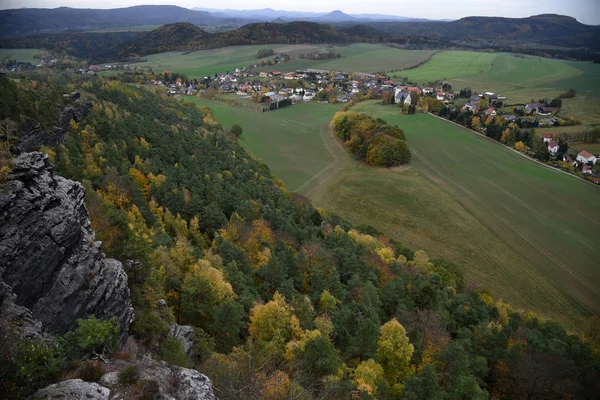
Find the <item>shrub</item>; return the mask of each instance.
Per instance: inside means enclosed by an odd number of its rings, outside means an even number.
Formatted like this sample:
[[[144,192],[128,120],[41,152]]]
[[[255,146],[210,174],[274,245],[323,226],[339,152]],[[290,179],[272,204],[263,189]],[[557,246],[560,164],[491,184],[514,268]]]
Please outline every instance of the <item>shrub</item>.
[[[66,334],[65,337],[66,342],[70,345],[75,355],[84,357],[95,353],[100,354],[106,354],[118,346],[119,338],[119,328],[116,324],[116,318],[107,321],[98,319],[93,315],[86,319],[78,319],[78,328]]]
[[[140,399],[147,400],[154,400],[159,398],[160,391],[158,383],[154,380],[143,379],[139,381],[137,385],[136,392],[136,397]]]
[[[87,382],[95,382],[99,381],[102,376],[104,375],[104,371],[102,367],[96,362],[91,362],[84,364],[79,373],[79,378]]]
[[[128,385],[137,383],[139,379],[139,373],[138,369],[136,365],[131,365],[124,368],[120,371],[118,375],[120,383],[124,385]]]

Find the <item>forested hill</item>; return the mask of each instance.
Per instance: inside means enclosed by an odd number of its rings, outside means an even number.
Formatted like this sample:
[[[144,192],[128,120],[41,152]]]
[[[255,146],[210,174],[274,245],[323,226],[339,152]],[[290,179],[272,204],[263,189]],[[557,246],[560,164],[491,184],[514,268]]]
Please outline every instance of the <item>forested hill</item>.
[[[226,20],[214,16],[206,12],[197,11],[175,6],[163,6],[146,5],[104,10],[96,9],[84,9],[64,7],[53,9],[22,9],[0,10],[0,36],[8,36],[23,35],[41,32],[58,32],[67,30],[100,28],[109,27],[125,27],[137,25],[162,25],[177,22],[188,22],[198,25],[222,23]]]
[[[548,45],[572,47],[585,47],[600,50],[600,26],[594,26],[582,24],[572,17],[552,14],[543,14],[524,18],[480,17],[466,17],[456,21],[448,22],[387,22],[369,23],[369,25],[389,34],[409,34],[446,40],[477,42],[484,40],[494,43],[522,45],[537,43]]]
[[[175,50],[183,50],[195,48],[201,48],[211,41],[212,35],[190,23],[182,22],[162,26],[150,32],[141,35],[129,42],[125,44],[126,48],[121,50],[121,54],[126,55],[135,54],[142,55]]]
[[[249,24],[234,30],[212,35],[188,23],[176,23],[160,27],[153,31],[144,34],[127,44],[122,52],[121,56],[129,56],[133,54],[141,55],[174,50],[190,50],[241,45],[291,43],[349,43],[357,41],[364,41],[370,37],[366,35],[354,35],[335,29],[328,25],[309,22],[290,22],[288,23],[259,23]]]
[[[558,324],[519,311],[465,281],[456,266],[444,261],[430,259],[425,252],[408,249],[367,226],[355,226],[311,205],[306,198],[289,193],[266,166],[248,155],[230,132],[215,121],[210,110],[117,82],[100,79],[66,87],[21,80],[17,83],[0,76],[0,120],[5,131],[0,137],[0,172],[10,169],[7,152],[15,147],[13,129],[31,118],[31,104],[46,108],[48,120],[64,100],[62,93],[79,90],[83,99],[93,101],[93,106],[78,123],[72,121],[61,145],[39,149],[49,154],[58,174],[83,182],[92,225],[107,254],[126,264],[136,317],[130,329],[140,347],[139,354],[150,353],[171,363],[196,368],[211,377],[221,399],[248,398],[359,398],[450,399],[592,398],[600,391],[599,318],[592,319],[584,337],[568,333]],[[14,371],[44,371],[44,358],[22,358],[18,340],[0,349]],[[193,326],[192,345],[185,354],[180,342],[169,335],[169,322]],[[20,374],[0,375],[0,387],[18,388],[25,394],[35,389],[35,383],[19,380]],[[54,371],[69,367],[53,364]]]

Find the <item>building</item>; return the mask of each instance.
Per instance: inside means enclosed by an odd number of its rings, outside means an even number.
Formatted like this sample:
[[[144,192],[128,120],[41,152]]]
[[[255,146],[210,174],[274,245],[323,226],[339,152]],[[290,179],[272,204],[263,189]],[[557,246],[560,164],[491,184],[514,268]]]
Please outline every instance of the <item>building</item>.
[[[595,156],[590,153],[585,151],[581,151],[577,156],[576,160],[581,162],[585,164],[595,164],[597,160]]]
[[[590,165],[584,165],[582,169],[582,173],[591,175],[592,173],[592,169]]]
[[[548,143],[552,141],[553,141],[553,135],[550,133],[545,133],[542,138],[544,143]]]
[[[491,116],[496,116],[496,111],[493,107],[489,107],[491,108],[488,108],[485,112],[486,115]]]
[[[396,88],[395,91],[394,97],[395,101],[396,104],[400,104],[402,103],[406,105],[411,105],[412,100],[411,97],[410,93],[404,92],[399,89],[400,88]]]
[[[548,144],[548,151],[550,154],[550,155],[554,156],[557,154],[559,147],[559,146],[556,142],[552,141],[551,140]]]

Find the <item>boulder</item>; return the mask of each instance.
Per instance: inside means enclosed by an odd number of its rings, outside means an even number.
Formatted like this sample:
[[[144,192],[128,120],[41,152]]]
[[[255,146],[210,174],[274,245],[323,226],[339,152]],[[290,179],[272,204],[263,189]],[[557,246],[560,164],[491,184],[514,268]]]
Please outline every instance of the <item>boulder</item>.
[[[110,395],[110,390],[96,383],[86,382],[80,379],[71,379],[51,385],[38,391],[29,398],[39,400],[108,400]]]

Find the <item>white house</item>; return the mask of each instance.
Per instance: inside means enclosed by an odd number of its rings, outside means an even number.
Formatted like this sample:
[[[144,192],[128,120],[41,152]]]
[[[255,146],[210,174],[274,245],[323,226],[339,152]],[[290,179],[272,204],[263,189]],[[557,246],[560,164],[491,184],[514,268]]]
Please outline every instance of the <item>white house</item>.
[[[396,88],[395,91],[395,103],[398,104],[403,103],[406,105],[411,105],[411,98],[410,93],[404,92],[401,91],[400,88]]]
[[[445,94],[443,93],[439,93],[436,95],[436,99],[439,101],[444,101],[445,99]],[[424,91],[425,93],[425,88]]]
[[[590,164],[595,164],[597,160],[595,156],[590,153],[585,151],[581,151],[577,156],[576,160],[581,162],[585,164],[592,163]]]
[[[542,138],[544,143],[548,143],[552,141],[553,141],[553,135],[550,133],[545,133]]]
[[[553,156],[558,152],[559,146],[556,142],[552,141],[551,140],[548,144],[548,149],[549,153]]]

